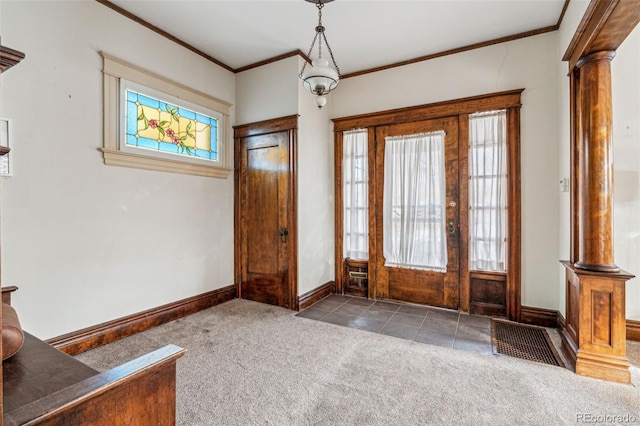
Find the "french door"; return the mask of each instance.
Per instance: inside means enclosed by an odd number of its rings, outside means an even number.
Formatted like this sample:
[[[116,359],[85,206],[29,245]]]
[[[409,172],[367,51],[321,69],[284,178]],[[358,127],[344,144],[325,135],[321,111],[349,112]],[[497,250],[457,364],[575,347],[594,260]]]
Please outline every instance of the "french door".
[[[458,155],[458,117],[448,118],[377,127],[375,134],[375,185],[371,192],[373,196],[370,202],[377,214],[370,228],[370,233],[375,242],[370,245],[369,267],[370,285],[374,286],[375,297],[392,299],[457,309],[459,305],[460,225]]]
[[[367,296],[371,299],[393,299],[457,309],[465,312],[506,317],[519,322],[521,316],[520,115],[522,88],[424,105],[333,119],[335,136],[336,172],[336,291]],[[385,181],[388,142],[425,136],[431,140],[434,133],[444,134],[444,187],[442,199],[430,198],[428,202],[406,203],[394,199],[391,206],[386,205]],[[411,255],[406,259],[397,259],[395,253],[388,257],[390,240],[392,253],[399,237],[392,228],[405,226],[413,210],[415,214],[414,228],[438,221],[447,243],[431,229],[427,235],[413,237],[415,242],[427,242],[440,248],[429,252],[437,253],[446,247],[446,261],[429,259],[420,264]],[[350,218],[346,213],[354,207],[367,209],[366,220]],[[366,252],[353,243],[353,235],[363,234],[369,246]],[[354,132],[367,140],[366,149],[354,150]],[[353,187],[362,181],[368,189],[365,201]],[[485,131],[479,131],[474,125],[474,119],[484,123]],[[502,189],[493,191],[492,183],[502,182]],[[500,221],[493,221],[500,210],[505,214]],[[503,170],[494,168],[498,163],[507,165]],[[353,174],[367,166],[367,173]],[[499,115],[504,117],[499,120],[489,119]]]

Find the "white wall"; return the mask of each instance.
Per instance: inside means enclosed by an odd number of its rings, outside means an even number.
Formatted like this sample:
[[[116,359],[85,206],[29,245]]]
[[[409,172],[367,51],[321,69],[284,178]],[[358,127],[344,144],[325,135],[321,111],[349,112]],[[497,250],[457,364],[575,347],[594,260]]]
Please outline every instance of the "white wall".
[[[521,124],[522,148],[522,301],[525,305],[558,310],[558,173],[557,149],[558,145],[557,75],[556,66],[557,36],[555,32],[514,41],[344,80],[333,95],[331,117],[339,117],[423,104],[514,89],[523,88]]]
[[[102,145],[102,63],[99,50],[109,53],[233,104],[234,100],[234,75],[94,1],[76,2],[2,2],[2,43],[26,53],[26,59],[3,76],[2,105],[3,115],[14,120],[15,176],[2,179],[2,218],[3,284],[20,286],[14,301],[24,327],[41,338],[48,338],[233,284],[233,177],[225,180],[106,166],[98,150]]]
[[[298,55],[236,74],[236,124],[246,124],[292,115],[298,113]]]
[[[557,64],[558,84],[559,144],[558,148],[559,164],[559,179],[570,178],[570,126],[569,122],[570,110],[570,95],[568,71],[568,63],[561,61],[585,12],[589,2],[584,0],[573,0],[569,4],[558,32],[558,49],[556,58]],[[558,233],[560,259],[566,260],[570,259],[570,248],[571,244],[570,237],[571,232],[570,223],[570,192],[559,192],[559,235]],[[564,317],[565,314],[566,295],[565,290],[565,268],[558,263],[558,282],[559,310]]]
[[[299,109],[298,154],[298,198],[299,254],[299,294],[303,294],[335,279],[334,194],[334,151],[333,136],[329,119],[330,109],[333,104],[333,93],[327,96],[327,104],[320,110],[314,105],[314,96],[299,81],[298,102]],[[298,68],[302,66],[304,60],[300,58]]]

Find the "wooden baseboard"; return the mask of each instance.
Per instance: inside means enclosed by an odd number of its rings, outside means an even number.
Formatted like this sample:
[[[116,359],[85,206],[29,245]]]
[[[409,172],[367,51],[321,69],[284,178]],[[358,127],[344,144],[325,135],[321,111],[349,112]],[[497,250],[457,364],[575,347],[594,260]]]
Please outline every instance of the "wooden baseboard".
[[[640,341],[640,321],[627,319],[626,322],[626,336],[627,340]]]
[[[75,355],[168,322],[175,320],[233,299],[236,297],[236,286],[232,285],[215,290],[138,313],[49,339],[47,343],[70,355]]]
[[[549,309],[532,307],[525,306],[521,306],[521,322],[524,323],[539,326],[557,328],[558,326],[558,311]]]
[[[306,309],[308,307],[327,296],[330,294],[335,293],[335,287],[336,289],[335,281],[330,281],[304,294],[299,296],[299,301],[298,305],[300,310]]]
[[[565,318],[560,312],[546,309],[522,306],[521,311],[521,321],[525,323],[548,327],[558,328],[559,330],[563,330],[565,326]],[[626,322],[626,340],[640,341],[640,321],[627,319]]]

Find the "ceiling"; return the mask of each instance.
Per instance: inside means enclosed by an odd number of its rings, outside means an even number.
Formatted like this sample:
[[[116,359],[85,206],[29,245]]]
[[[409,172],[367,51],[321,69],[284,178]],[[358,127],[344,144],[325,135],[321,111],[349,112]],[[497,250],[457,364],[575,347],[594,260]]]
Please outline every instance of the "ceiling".
[[[323,7],[323,21],[325,33],[342,74],[353,73],[529,31],[556,26],[562,13],[565,0],[404,0],[386,1],[364,0],[336,0]],[[307,53],[315,33],[318,17],[316,5],[303,0],[110,0],[113,4],[131,13],[221,62],[234,70],[297,50]]]

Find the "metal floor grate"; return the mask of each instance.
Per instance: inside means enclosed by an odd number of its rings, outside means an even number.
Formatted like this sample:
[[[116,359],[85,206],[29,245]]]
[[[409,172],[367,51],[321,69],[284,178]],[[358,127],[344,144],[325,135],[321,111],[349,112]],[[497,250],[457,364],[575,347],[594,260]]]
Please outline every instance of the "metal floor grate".
[[[494,353],[507,355],[531,361],[539,362],[556,366],[564,366],[545,329],[540,327],[525,325],[504,321],[496,320],[492,320],[492,340]]]

